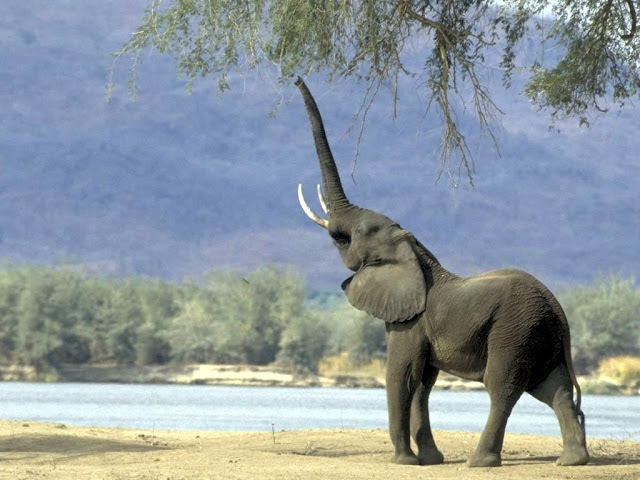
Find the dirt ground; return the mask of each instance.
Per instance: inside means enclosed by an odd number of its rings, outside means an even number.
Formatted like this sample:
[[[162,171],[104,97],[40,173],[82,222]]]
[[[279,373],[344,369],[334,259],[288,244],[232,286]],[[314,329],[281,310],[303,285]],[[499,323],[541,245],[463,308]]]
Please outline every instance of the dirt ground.
[[[392,449],[386,430],[318,430],[283,432],[245,432],[239,433],[180,431],[161,431],[82,427],[26,422],[0,421],[0,479],[69,479],[76,480],[131,479],[152,480],[231,479],[412,479],[502,479],[640,479],[640,443],[591,439],[589,446],[593,459],[590,465],[579,467],[555,467],[554,462],[561,450],[561,439],[552,437],[506,434],[503,467],[491,469],[469,469],[463,464],[478,440],[478,434],[436,431],[436,440],[445,456],[445,465],[423,467],[401,466],[390,463]]]

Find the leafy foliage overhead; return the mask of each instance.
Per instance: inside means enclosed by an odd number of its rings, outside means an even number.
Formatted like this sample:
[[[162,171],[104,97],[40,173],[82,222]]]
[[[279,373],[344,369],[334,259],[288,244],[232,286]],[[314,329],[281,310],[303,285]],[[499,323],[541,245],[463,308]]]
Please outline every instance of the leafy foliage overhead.
[[[454,164],[472,180],[473,160],[464,135],[459,128],[459,114],[472,109],[481,127],[492,136],[492,121],[501,113],[488,91],[486,73],[496,67],[502,71],[505,86],[509,86],[514,72],[528,72],[529,79],[524,91],[535,104],[550,111],[552,116],[577,116],[584,124],[590,111],[605,111],[610,100],[620,105],[638,94],[640,42],[637,32],[637,14],[634,0],[521,0],[510,2],[491,0],[437,0],[431,1],[385,0],[249,0],[240,2],[224,0],[152,0],[137,31],[115,56],[131,55],[132,59],[130,86],[134,95],[137,89],[136,70],[142,51],[150,47],[176,56],[178,73],[186,77],[190,88],[198,77],[214,76],[221,91],[229,89],[229,75],[274,66],[280,82],[289,83],[295,76],[321,72],[331,80],[352,76],[364,83],[362,100],[353,120],[361,119],[360,137],[370,108],[383,85],[391,90],[394,115],[402,77],[410,77],[428,107],[435,105],[442,116],[441,168],[449,170]],[[543,47],[533,64],[519,64],[518,47],[532,29],[543,37]],[[561,53],[545,56],[543,52],[551,50]]]

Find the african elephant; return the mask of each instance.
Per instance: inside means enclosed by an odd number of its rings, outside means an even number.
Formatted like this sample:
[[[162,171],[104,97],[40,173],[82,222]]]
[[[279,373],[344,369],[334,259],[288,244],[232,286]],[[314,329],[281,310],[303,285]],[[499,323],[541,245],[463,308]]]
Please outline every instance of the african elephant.
[[[470,380],[483,382],[489,394],[491,403],[489,416],[476,449],[466,463],[471,467],[491,467],[500,465],[505,428],[512,409],[522,394],[527,392],[553,409],[559,421],[563,440],[563,452],[556,463],[560,465],[582,465],[589,461],[584,432],[584,415],[580,409],[581,393],[572,365],[569,326],[560,304],[544,285],[528,273],[513,269],[495,270],[464,279],[445,269],[433,254],[408,231],[386,216],[350,203],[344,192],[316,103],[302,79],[295,81],[304,98],[321,170],[325,197],[318,186],[319,197],[328,219],[316,216],[305,201],[299,184],[298,195],[302,207],[309,217],[328,231],[346,267],[355,272],[341,284],[351,305],[385,321],[388,352],[386,382],[390,434],[395,450],[394,462],[405,464],[437,464],[443,462],[443,456],[435,444],[429,421],[428,398],[440,370]],[[417,456],[411,449],[410,434],[418,448]],[[573,386],[577,392],[573,402]]]

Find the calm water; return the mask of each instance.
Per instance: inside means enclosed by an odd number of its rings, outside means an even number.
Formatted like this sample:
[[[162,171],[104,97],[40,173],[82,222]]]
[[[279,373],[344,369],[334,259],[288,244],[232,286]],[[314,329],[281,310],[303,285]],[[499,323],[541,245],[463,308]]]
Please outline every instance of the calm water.
[[[205,430],[271,430],[271,424],[278,430],[325,428],[387,428],[387,412],[384,389],[230,387],[216,386],[35,383],[0,382],[0,418],[62,423],[90,426],[112,426],[138,428]],[[591,438],[609,438],[640,441],[640,397],[620,397],[588,395],[583,398],[583,406],[587,419],[587,432]],[[489,411],[489,400],[486,392],[458,392],[438,391],[432,393],[430,407],[433,429],[481,431]],[[549,408],[525,394],[518,403],[509,421],[508,432],[559,435],[559,428],[555,417]]]

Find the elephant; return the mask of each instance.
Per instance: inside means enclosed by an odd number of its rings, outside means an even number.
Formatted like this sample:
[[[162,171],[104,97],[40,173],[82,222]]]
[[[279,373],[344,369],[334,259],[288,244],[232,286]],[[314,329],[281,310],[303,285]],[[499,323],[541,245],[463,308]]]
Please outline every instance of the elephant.
[[[516,402],[525,391],[553,409],[559,422],[563,443],[563,450],[556,465],[583,465],[589,461],[581,402],[581,391],[572,364],[569,326],[561,305],[546,286],[527,272],[515,269],[500,269],[465,278],[446,270],[434,255],[414,235],[386,216],[350,203],[345,194],[316,102],[302,79],[298,77],[295,83],[302,95],[310,123],[322,176],[323,188],[318,187],[320,203],[328,218],[323,218],[314,213],[305,200],[299,184],[298,197],[303,210],[313,221],[327,230],[345,266],[355,273],[341,284],[348,301],[355,307],[385,321],[387,349],[386,388],[390,436],[395,450],[393,460],[398,464],[423,465],[443,463],[444,458],[435,443],[430,424],[428,402],[430,393],[440,370],[468,380],[483,382],[490,398],[490,412],[477,446],[467,461],[468,467],[496,467],[502,464],[501,454],[507,421]],[[410,438],[415,440],[417,456],[412,449]]]

